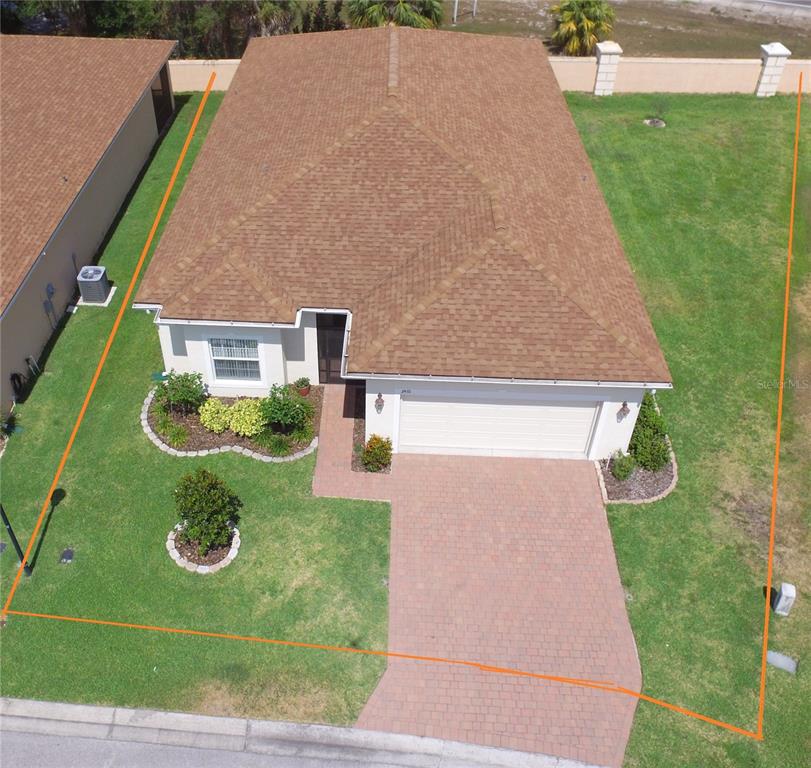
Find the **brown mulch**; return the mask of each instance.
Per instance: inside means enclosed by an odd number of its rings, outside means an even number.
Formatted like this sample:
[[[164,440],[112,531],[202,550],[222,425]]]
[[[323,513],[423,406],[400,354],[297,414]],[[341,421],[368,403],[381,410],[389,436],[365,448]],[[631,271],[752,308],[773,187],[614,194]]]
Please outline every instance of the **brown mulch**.
[[[672,459],[660,470],[653,472],[637,467],[625,481],[618,481],[611,472],[612,459],[606,462],[601,460],[600,465],[607,494],[609,500],[644,500],[653,498],[664,492],[670,485],[674,476],[674,469]]]
[[[368,473],[373,471],[366,468],[363,463],[361,458],[365,444],[365,416],[356,416],[354,420],[353,429],[353,449],[351,467],[352,471]],[[373,474],[389,474],[392,466],[388,466]]]
[[[353,417],[352,459],[351,466],[352,471],[365,473],[371,471],[364,466],[361,458],[365,444],[365,404],[366,384],[354,384],[346,389],[346,399],[344,405],[344,417]],[[374,474],[387,474],[391,472],[391,468],[387,467]]]
[[[184,427],[188,436],[186,443],[177,450],[189,451],[206,450],[228,446],[239,446],[263,455],[270,455],[267,450],[255,443],[252,439],[235,434],[231,430],[227,430],[220,434],[209,431],[200,423],[199,415],[195,413],[185,415],[171,413],[173,422]],[[312,385],[307,398],[314,406],[313,424],[314,436],[319,434],[323,395],[323,386]],[[148,412],[148,422],[155,434],[162,435],[156,425],[157,421],[156,412],[157,404],[153,401]],[[291,454],[300,451],[308,447],[309,443],[292,442],[291,447]],[[236,401],[236,398],[220,398],[224,403],[231,404]]]
[[[365,472],[367,471],[362,462],[361,457],[365,442],[365,418],[362,414],[361,416],[355,416],[353,426],[353,437],[352,444],[353,450],[352,455],[351,470],[358,472]]]
[[[205,555],[200,556],[198,551],[199,543],[195,541],[188,541],[182,538],[179,531],[175,539],[175,547],[179,554],[188,561],[198,565],[214,565],[225,558],[230,550],[233,537],[233,533],[227,545],[210,549]]]

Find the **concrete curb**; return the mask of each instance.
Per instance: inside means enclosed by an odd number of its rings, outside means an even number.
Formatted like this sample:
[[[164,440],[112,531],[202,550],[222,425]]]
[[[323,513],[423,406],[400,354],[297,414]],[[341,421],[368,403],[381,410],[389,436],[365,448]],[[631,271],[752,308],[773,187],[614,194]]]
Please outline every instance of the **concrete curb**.
[[[287,456],[276,457],[267,455],[238,446],[222,446],[217,448],[194,451],[184,451],[175,449],[163,442],[161,438],[154,432],[148,422],[148,413],[155,391],[153,387],[144,400],[140,414],[140,421],[143,431],[152,443],[162,451],[169,455],[183,457],[201,457],[223,453],[232,452],[246,456],[265,463],[283,463],[297,460],[314,452],[318,445],[318,436],[314,437],[310,445],[302,450]]]
[[[460,768],[464,766],[491,766],[495,768],[600,768],[576,761],[552,756],[479,746],[431,738],[363,730],[354,728],[208,716],[115,707],[105,707],[5,698],[0,698],[0,731],[149,743],[310,759],[335,760],[414,768]]]

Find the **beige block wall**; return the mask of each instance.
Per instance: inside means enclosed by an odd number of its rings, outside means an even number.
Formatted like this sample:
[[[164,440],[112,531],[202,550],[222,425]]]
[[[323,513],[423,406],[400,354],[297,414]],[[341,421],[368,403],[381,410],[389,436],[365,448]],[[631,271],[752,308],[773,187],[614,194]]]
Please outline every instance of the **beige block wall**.
[[[205,91],[211,72],[216,71],[216,78],[211,90],[226,91],[230,85],[239,64],[240,59],[218,60],[188,60],[174,59],[169,61],[169,70],[174,92],[199,91]]]
[[[615,92],[710,93],[754,93],[761,68],[761,59],[709,59],[623,57],[618,66]],[[174,91],[204,91],[212,70],[218,73],[212,90],[227,91],[239,64],[239,59],[223,60],[170,60],[169,67]],[[573,57],[551,56],[549,60],[561,90],[593,92],[597,73],[596,57]],[[805,81],[804,91],[811,90],[811,61],[789,59],[778,91],[783,92],[796,92],[798,73],[803,70]]]
[[[655,92],[668,93],[755,93],[761,66],[760,61],[755,59],[688,59],[623,57],[620,62],[614,92],[639,93]]]
[[[576,91],[593,92],[597,71],[597,62],[596,57],[550,57],[550,63],[561,90],[566,91]]]
[[[60,318],[75,295],[77,270],[93,261],[98,249],[149,155],[158,137],[151,92],[147,89],[67,214],[0,320],[0,377],[3,414],[11,407],[13,393],[9,378],[14,371],[29,376],[25,357],[38,358],[52,333],[52,326],[42,306],[47,297],[46,287],[50,282],[56,290],[52,299],[56,316]],[[129,274],[110,274],[109,278],[120,286],[128,282]],[[134,262],[141,244],[132,243]],[[81,311],[113,311],[98,309],[86,309]]]
[[[785,65],[778,89],[778,93],[797,93],[799,74],[803,72],[803,94],[811,93],[811,60],[793,60],[789,58]]]

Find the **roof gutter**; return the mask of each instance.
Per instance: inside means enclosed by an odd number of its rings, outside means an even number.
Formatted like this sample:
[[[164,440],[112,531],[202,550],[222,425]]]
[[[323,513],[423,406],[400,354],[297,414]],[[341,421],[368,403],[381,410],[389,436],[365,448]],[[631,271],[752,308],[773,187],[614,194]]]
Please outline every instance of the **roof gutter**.
[[[670,382],[612,381],[590,380],[536,379],[506,378],[471,376],[419,375],[404,373],[375,373],[349,372],[341,374],[344,378],[353,379],[393,380],[435,382],[462,383],[503,384],[550,386],[620,388],[659,389],[672,389],[674,385]]]
[[[344,336],[341,366],[341,377],[350,380],[428,381],[433,382],[550,386],[652,389],[673,389],[672,382],[640,381],[620,381],[506,378],[471,376],[424,375],[404,373],[348,372],[348,353],[353,318],[351,310],[322,307],[303,307],[298,310],[294,323],[273,323],[221,321],[189,320],[159,317],[163,305],[142,303],[133,303],[132,308],[156,312],[155,323],[170,325],[200,325],[226,327],[301,328],[302,312],[317,313],[344,314],[347,318]]]
[[[17,288],[0,314],[0,320],[10,310],[17,297],[25,287],[41,260],[46,256],[48,249],[61,230],[73,209],[94,178],[99,168],[115,143],[130,121],[138,105],[151,88],[151,84],[158,75],[163,67],[167,65],[169,58],[179,43],[175,41],[165,60],[164,60],[150,78],[146,87],[138,98],[130,111],[115,133],[91,172],[74,197],[72,201]]]

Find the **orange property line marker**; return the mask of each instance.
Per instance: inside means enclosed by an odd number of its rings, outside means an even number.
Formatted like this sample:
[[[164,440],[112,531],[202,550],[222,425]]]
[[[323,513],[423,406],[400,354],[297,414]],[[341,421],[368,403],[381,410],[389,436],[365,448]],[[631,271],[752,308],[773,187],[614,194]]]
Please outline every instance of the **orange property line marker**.
[[[777,503],[784,387],[790,299],[791,269],[792,260],[799,150],[803,79],[803,72],[799,73],[795,126],[795,131],[787,255],[779,380],[776,434],[772,485],[769,540],[762,648],[759,699],[757,723],[757,739],[763,740],[763,724],[765,708],[765,698],[770,612],[770,601],[772,585]]]
[[[212,72],[205,91],[190,128],[151,228],[116,317],[87,392],[52,481],[24,554],[23,561],[17,571],[8,596],[2,610],[2,615],[7,613],[16,592],[24,566],[30,555],[46,514],[53,494],[56,489],[92,396],[111,347],[116,336],[124,313],[128,307],[132,293],[164,212],[181,167],[198,124],[217,73]]]
[[[756,740],[763,740],[763,715],[765,699],[766,661],[770,605],[769,596],[772,579],[780,445],[790,289],[790,272],[792,255],[800,125],[800,111],[803,77],[799,77],[794,153],[782,339],[775,458],[773,480],[767,578],[758,719],[758,730],[754,732],[685,708],[609,682],[554,676],[463,660],[387,651],[380,651],[207,631],[157,626],[107,620],[11,610],[10,605],[23,569],[21,565],[17,572],[11,592],[2,611],[2,615],[10,614],[25,617],[210,638],[222,639],[315,650],[321,650],[462,666],[490,673],[524,677],[590,688],[629,696]],[[212,74],[137,266],[65,450],[25,554],[23,562],[27,560],[42,523],[51,495],[55,489],[122,317],[156,230],[214,80]]]

